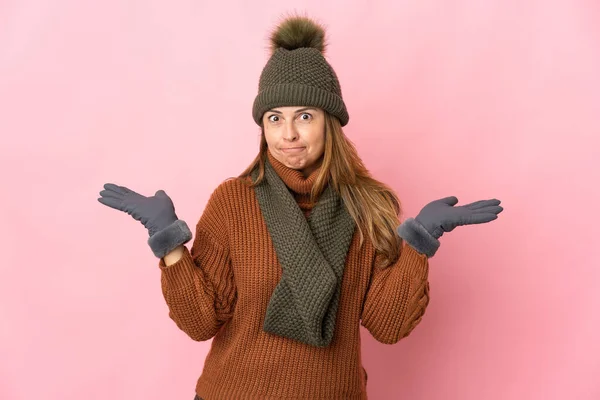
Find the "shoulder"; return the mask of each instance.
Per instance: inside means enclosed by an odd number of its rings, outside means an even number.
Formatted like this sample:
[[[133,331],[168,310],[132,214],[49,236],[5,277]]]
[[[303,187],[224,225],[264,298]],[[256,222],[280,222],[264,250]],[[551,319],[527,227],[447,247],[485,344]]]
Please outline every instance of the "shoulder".
[[[222,209],[229,209],[237,207],[240,203],[248,200],[248,195],[253,189],[247,185],[251,183],[251,178],[230,177],[222,181],[213,191],[208,201],[207,207],[214,208],[216,207]]]
[[[239,193],[243,191],[249,191],[253,189],[248,186],[251,182],[250,177],[243,178],[237,177],[229,177],[224,180],[217,186],[213,192],[213,195],[220,196],[234,196]]]
[[[243,195],[244,191],[248,189],[241,178],[234,177],[225,179],[219,183],[209,196],[201,216],[196,226],[197,231],[202,234],[197,237],[209,236],[215,241],[223,245],[228,242],[228,233],[230,228],[237,218],[235,210],[239,210],[241,203],[246,196]]]

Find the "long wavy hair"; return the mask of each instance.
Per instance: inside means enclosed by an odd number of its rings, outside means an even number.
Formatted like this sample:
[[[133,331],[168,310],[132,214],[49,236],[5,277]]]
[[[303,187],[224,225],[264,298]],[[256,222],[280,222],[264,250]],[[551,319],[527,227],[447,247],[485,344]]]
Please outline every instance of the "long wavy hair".
[[[374,179],[364,165],[358,154],[354,145],[345,135],[338,119],[325,111],[325,145],[322,166],[313,186],[310,199],[315,202],[317,197],[329,182],[343,200],[359,231],[361,248],[365,240],[364,231],[368,234],[376,253],[375,266],[385,269],[398,259],[402,244],[402,239],[397,235],[396,231],[402,211],[400,201],[392,189],[387,185]],[[246,184],[253,187],[261,183],[264,178],[265,162],[268,147],[265,136],[264,129],[261,123],[261,136],[259,153],[245,171],[240,174],[238,178],[247,178],[251,176],[251,172],[258,166],[259,174],[256,182],[252,183],[252,179],[243,179]]]

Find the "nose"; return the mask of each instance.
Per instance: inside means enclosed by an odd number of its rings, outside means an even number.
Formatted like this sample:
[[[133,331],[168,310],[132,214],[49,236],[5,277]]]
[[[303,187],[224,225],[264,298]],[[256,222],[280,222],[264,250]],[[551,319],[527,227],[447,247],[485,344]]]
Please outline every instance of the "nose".
[[[294,124],[293,121],[290,121],[286,123],[285,128],[283,134],[283,138],[288,141],[293,141],[298,138],[298,133]]]

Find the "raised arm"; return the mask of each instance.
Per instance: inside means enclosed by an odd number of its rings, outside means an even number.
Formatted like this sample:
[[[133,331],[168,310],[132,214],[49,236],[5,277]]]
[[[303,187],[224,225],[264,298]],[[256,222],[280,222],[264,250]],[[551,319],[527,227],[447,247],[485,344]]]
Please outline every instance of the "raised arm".
[[[159,266],[162,272],[161,277],[162,292],[169,308],[169,315],[181,330],[197,341],[207,340],[213,337],[224,323],[233,315],[237,298],[237,292],[230,258],[225,205],[222,199],[223,189],[221,185],[212,194],[202,216],[196,226],[195,237],[190,251],[187,247],[182,245],[160,259]]]
[[[361,319],[361,323],[372,335],[378,341],[387,344],[393,344],[410,334],[420,321],[429,302],[428,261],[427,256],[418,252],[408,244],[402,248],[398,261],[384,269],[373,267],[370,283],[363,308]]]
[[[186,222],[178,218],[172,200],[163,190],[159,190],[152,196],[145,196],[126,187],[107,182],[100,194],[99,202],[111,208],[125,212],[144,225],[149,234],[148,243],[153,253],[160,261],[162,291],[169,308],[169,315],[183,331],[195,340],[207,340],[213,337],[222,325],[231,317],[237,298],[237,293],[229,253],[229,244],[227,230],[227,207],[224,182],[212,193],[204,212],[196,226],[196,235],[190,252],[185,245],[192,239],[192,234]]]
[[[429,265],[428,259],[434,256],[440,245],[439,238],[446,232],[450,232],[458,226],[486,223],[495,220],[503,210],[498,199],[482,200],[456,207],[458,199],[452,196],[430,202],[414,218],[408,218],[397,229],[398,235],[404,239],[405,244],[397,261],[387,269],[372,268],[371,280],[362,311],[361,324],[366,327],[377,340],[384,343],[392,344],[409,335],[421,320],[429,301],[429,283],[428,279]]]

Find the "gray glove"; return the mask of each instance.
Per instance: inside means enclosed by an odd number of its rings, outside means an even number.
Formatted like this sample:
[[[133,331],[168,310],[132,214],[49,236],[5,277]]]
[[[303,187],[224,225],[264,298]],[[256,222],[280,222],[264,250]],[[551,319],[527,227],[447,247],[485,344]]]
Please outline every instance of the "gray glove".
[[[187,224],[177,217],[172,200],[163,190],[157,190],[154,196],[148,197],[142,195],[123,186],[119,186],[111,183],[106,183],[100,194],[99,202],[112,208],[125,212],[142,223],[149,233],[148,243],[156,256],[160,258],[179,245],[188,242],[192,236]]]
[[[477,201],[463,206],[453,207],[458,201],[457,197],[452,196],[433,201],[427,204],[414,219],[410,218],[403,222],[397,229],[398,235],[418,251],[432,258],[440,244],[438,240],[445,232],[450,232],[458,226],[485,223],[497,219],[499,213],[503,211],[499,200],[495,199]]]

